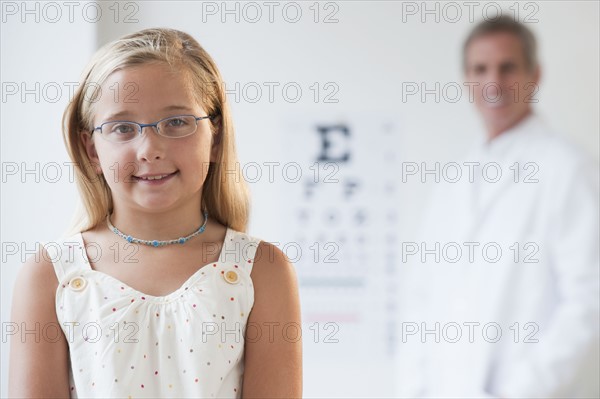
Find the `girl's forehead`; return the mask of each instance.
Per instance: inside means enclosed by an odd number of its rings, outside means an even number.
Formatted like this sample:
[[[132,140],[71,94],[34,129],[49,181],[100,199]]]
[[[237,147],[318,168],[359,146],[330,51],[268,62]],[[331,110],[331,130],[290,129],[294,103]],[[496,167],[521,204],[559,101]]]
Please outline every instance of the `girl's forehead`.
[[[161,113],[178,108],[187,108],[196,113],[204,109],[194,94],[194,89],[185,71],[178,71],[163,63],[149,63],[120,69],[111,73],[101,87],[101,95],[95,106],[95,113],[100,119],[115,114],[124,114]]]
[[[163,92],[172,93],[178,93],[184,95],[191,94],[192,87],[187,71],[180,69],[175,69],[163,63],[149,63],[140,65],[130,66],[116,70],[109,75],[103,85],[107,89],[112,91],[119,90],[123,90],[127,87],[131,91],[154,91],[159,90]]]

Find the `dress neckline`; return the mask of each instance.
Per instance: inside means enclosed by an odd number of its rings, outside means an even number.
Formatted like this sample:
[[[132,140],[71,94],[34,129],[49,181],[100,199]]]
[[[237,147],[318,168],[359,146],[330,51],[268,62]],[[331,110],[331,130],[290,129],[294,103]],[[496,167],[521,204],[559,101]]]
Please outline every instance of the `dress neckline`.
[[[157,302],[162,302],[169,301],[180,296],[187,288],[196,282],[196,280],[205,274],[205,269],[208,270],[215,269],[217,265],[221,264],[225,246],[232,232],[229,226],[226,227],[226,232],[217,261],[208,263],[199,268],[188,278],[184,282],[181,286],[174,291],[166,295],[158,296],[147,294],[136,289],[125,283],[121,280],[111,275],[104,272],[92,269],[86,249],[84,240],[81,232],[77,233],[76,237],[81,247],[81,255],[85,264],[85,271],[96,274],[114,281],[135,295],[141,297],[146,300]],[[212,265],[215,267],[207,267]]]

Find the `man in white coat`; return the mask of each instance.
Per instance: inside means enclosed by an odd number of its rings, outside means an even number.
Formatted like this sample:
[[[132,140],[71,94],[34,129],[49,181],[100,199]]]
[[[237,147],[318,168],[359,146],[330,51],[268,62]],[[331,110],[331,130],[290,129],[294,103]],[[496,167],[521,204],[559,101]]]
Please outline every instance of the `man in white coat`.
[[[435,187],[420,230],[414,240],[402,244],[402,292],[397,394],[402,397],[552,398],[599,397],[599,336],[600,310],[598,165],[565,139],[551,131],[531,107],[540,76],[534,35],[524,25],[508,18],[482,22],[474,28],[464,44],[464,70],[466,79],[475,89],[475,105],[483,119],[487,133],[464,160],[451,165],[452,172]]]

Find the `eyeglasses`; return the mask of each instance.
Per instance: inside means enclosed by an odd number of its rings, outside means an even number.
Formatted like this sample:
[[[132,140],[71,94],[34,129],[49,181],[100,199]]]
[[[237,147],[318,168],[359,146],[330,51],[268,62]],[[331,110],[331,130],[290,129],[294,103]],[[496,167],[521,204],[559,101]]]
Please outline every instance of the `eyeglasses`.
[[[197,128],[197,121],[205,119],[212,119],[212,116],[197,117],[193,115],[180,115],[162,119],[157,122],[148,124],[142,124],[130,121],[113,121],[105,122],[92,130],[92,136],[95,131],[99,130],[103,138],[111,142],[120,143],[128,142],[141,137],[142,133],[144,127],[155,127],[159,135],[170,138],[180,138],[188,136],[196,132]]]

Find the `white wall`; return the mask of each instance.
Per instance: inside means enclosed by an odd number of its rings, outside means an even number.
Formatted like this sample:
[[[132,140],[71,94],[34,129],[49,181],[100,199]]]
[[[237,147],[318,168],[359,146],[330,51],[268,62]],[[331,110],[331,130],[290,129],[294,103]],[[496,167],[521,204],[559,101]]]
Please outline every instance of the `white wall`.
[[[404,10],[422,2],[336,2],[316,4],[321,12],[315,24],[314,2],[298,2],[303,15],[297,23],[287,22],[282,13],[285,3],[279,3],[269,23],[267,6],[258,1],[263,18],[252,24],[256,9],[237,2],[241,21],[236,22],[234,13],[221,18],[222,2],[179,2],[151,1],[121,4],[117,25],[111,3],[103,4],[103,15],[98,23],[89,23],[75,10],[75,22],[20,21],[20,16],[7,15],[2,24],[1,55],[2,82],[42,82],[74,82],[96,46],[144,27],[165,26],[185,30],[197,38],[218,64],[229,88],[234,89],[236,82],[250,90],[237,102],[233,93],[230,97],[236,124],[237,145],[242,164],[298,161],[306,177],[320,149],[314,123],[345,123],[352,127],[352,140],[341,144],[350,148],[354,160],[337,171],[342,184],[322,188],[332,196],[319,196],[314,200],[303,199],[304,185],[286,182],[277,168],[274,182],[268,182],[263,168],[263,178],[252,184],[253,204],[250,233],[270,241],[291,242],[333,241],[340,244],[340,264],[297,264],[301,283],[328,276],[335,279],[351,277],[365,282],[363,287],[302,287],[303,321],[339,320],[338,345],[314,342],[311,329],[305,329],[305,397],[393,396],[390,368],[390,344],[393,287],[386,281],[386,269],[373,266],[385,250],[385,239],[396,232],[412,228],[418,220],[425,189],[408,195],[397,182],[393,161],[456,156],[478,135],[479,121],[465,95],[460,102],[402,100],[402,82],[424,82],[429,86],[461,81],[460,64],[461,43],[470,26],[468,8],[459,2],[463,15],[456,23],[446,22],[455,14],[443,14],[438,24],[430,14],[424,24],[418,15],[402,14]],[[598,2],[538,2],[537,23],[529,24],[539,38],[543,75],[536,108],[551,124],[599,159],[598,88]],[[75,199],[76,188],[65,177],[55,184],[3,173],[2,196],[2,241],[27,244],[52,239],[66,227]],[[68,99],[64,96],[55,103],[11,96],[1,103],[2,164],[68,162],[60,134],[60,118]],[[10,298],[22,250],[2,263],[2,322],[9,320]],[[346,200],[335,197],[349,178],[361,181],[356,195]],[[286,101],[280,88],[291,82],[300,86],[303,94],[298,102]],[[2,395],[6,395],[8,345],[2,341]],[[359,208],[367,213],[366,223],[354,231],[353,216]],[[332,209],[339,209],[341,222],[328,224],[320,219]],[[279,82],[273,102],[269,102],[266,82]],[[336,103],[325,103],[322,97],[337,86]],[[254,103],[253,81],[263,88],[261,99]],[[390,183],[387,202],[375,191]],[[315,104],[311,88],[317,81],[321,97]],[[133,12],[138,22],[123,23],[125,16]],[[336,23],[322,23],[325,16],[333,12]],[[298,216],[303,209],[312,215],[305,223]],[[485,3],[474,10],[478,22]],[[294,8],[288,7],[288,19],[294,18]],[[395,223],[388,222],[390,213],[396,212]],[[522,17],[533,10],[520,8]]]
[[[2,266],[1,271],[1,314],[3,330],[1,349],[1,396],[7,397],[9,339],[4,335],[9,319],[14,280],[21,262],[34,251],[36,242],[50,240],[63,230],[71,216],[75,200],[76,190],[73,183],[69,183],[68,170],[62,163],[68,161],[61,136],[61,121],[62,113],[69,100],[69,87],[78,81],[80,73],[93,52],[96,32],[93,9],[84,18],[82,11],[87,3],[78,2],[71,16],[67,7],[57,3],[58,7],[46,6],[40,2],[2,2],[2,20],[0,34],[0,66],[2,90],[2,101],[0,107],[0,130],[2,169],[1,214]]]

